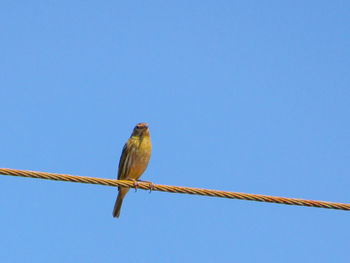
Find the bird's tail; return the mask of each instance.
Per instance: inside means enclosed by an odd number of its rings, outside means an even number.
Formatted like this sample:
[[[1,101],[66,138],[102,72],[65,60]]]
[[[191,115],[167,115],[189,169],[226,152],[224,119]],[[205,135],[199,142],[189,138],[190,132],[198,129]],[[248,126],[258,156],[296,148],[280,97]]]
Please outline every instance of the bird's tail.
[[[119,187],[119,191],[117,199],[114,206],[113,213],[113,217],[117,218],[119,217],[122,204],[123,200],[125,196],[129,190],[129,188],[121,187]]]

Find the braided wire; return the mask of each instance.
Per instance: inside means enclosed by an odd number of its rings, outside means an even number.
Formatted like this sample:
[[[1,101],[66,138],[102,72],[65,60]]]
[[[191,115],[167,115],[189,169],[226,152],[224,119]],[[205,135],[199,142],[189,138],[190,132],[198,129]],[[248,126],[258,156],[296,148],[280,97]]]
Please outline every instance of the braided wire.
[[[322,208],[344,210],[350,210],[350,204],[330,202],[291,198],[280,197],[256,194],[252,194],[206,189],[187,187],[174,186],[155,184],[147,182],[138,181],[136,186],[134,181],[126,180],[119,180],[98,178],[63,174],[29,171],[12,169],[0,168],[0,174],[5,175],[17,176],[33,178],[37,178],[51,180],[94,184],[117,187],[118,186],[127,186],[133,188],[137,187],[138,189],[167,192],[172,193],[178,193],[217,197],[235,199],[254,201],[274,203],[290,205],[304,206]]]

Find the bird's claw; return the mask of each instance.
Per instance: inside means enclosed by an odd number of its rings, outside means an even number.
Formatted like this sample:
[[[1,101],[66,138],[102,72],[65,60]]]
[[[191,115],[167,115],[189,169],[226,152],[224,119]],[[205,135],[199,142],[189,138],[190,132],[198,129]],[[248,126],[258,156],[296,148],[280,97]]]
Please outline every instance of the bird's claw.
[[[135,192],[137,192],[137,189],[139,186],[138,182],[134,179],[132,179],[134,188],[135,188]]]
[[[149,188],[149,193],[151,193],[155,188],[154,184],[151,182],[150,181],[149,186],[150,190]]]

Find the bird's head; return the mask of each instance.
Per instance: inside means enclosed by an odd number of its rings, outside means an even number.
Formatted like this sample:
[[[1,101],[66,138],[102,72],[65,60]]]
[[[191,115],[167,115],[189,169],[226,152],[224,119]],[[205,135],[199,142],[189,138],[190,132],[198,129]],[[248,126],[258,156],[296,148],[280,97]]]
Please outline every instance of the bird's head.
[[[132,136],[146,136],[148,135],[149,137],[149,133],[148,124],[146,123],[140,123],[136,125],[133,131]]]

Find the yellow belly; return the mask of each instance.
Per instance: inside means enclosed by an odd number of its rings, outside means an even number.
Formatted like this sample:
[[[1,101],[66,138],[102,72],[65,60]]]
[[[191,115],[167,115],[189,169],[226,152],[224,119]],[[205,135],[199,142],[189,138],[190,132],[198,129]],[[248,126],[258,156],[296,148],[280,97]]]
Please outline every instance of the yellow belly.
[[[133,152],[133,158],[132,156],[133,161],[130,167],[127,177],[127,179],[131,179],[138,180],[146,169],[151,155],[151,142],[149,137],[145,138],[141,141],[137,140],[132,142],[136,144],[133,146],[136,146]]]

